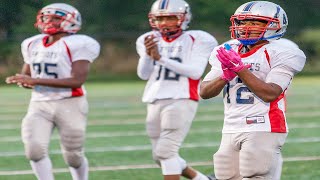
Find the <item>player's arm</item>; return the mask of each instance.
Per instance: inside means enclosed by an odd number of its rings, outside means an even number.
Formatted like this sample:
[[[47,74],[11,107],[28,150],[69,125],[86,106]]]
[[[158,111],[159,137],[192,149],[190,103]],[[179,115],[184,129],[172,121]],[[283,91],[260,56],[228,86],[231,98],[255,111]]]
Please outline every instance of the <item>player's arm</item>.
[[[263,81],[258,78],[247,69],[242,69],[244,70],[240,71],[237,73],[239,77],[246,86],[257,96],[261,99],[266,102],[271,102],[277,99],[282,92],[283,92],[282,88],[278,85],[274,83],[268,82],[270,83],[267,83]]]
[[[242,71],[238,72],[238,75],[241,79],[243,83],[247,85],[250,90],[261,99],[266,102],[271,102],[275,100],[289,85],[294,75],[302,70],[305,63],[306,58],[303,52],[297,49],[290,49],[281,52],[276,56],[278,60],[271,61],[271,70],[266,77],[266,81],[262,81],[249,71],[250,70],[245,69]]]
[[[136,44],[136,49],[140,57],[139,60],[137,68],[137,75],[143,80],[148,80],[153,71],[154,67],[154,61],[150,58],[149,53],[150,55],[150,47],[149,47],[152,42],[150,42],[151,40],[150,38],[148,39],[149,36],[142,36],[138,38]]]
[[[30,65],[26,63],[23,64],[25,65],[23,65],[21,70],[21,74],[31,76],[31,74]]]
[[[217,43],[215,39],[211,36],[206,39],[196,39],[192,51],[189,63],[187,64],[185,63],[183,64],[173,59],[163,57],[158,53],[158,49],[154,49],[156,50],[151,52],[154,54],[151,53],[151,57],[165,67],[177,73],[188,77],[192,79],[200,79],[204,71],[207,64],[210,53]]]
[[[220,94],[220,93],[224,87],[227,83],[227,82],[223,80],[219,77],[215,79],[210,81],[203,81],[200,85],[200,94],[201,98],[205,99],[209,99],[210,98],[215,97]]]
[[[19,74],[15,76],[10,77],[9,81],[18,83],[25,84],[32,86],[38,85],[54,87],[67,88],[79,88],[86,80],[90,67],[90,62],[86,60],[79,60],[72,63],[72,67],[71,76],[70,78],[56,79],[49,79],[31,78],[30,76],[23,74]]]

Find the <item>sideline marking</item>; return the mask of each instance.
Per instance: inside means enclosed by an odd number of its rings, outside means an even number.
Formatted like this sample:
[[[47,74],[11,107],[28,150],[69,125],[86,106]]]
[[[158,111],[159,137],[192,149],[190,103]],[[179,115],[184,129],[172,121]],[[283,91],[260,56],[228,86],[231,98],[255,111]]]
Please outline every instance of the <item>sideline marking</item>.
[[[113,166],[101,166],[88,168],[90,172],[101,171],[109,171],[126,170],[145,169],[159,168],[158,167],[158,166],[154,164],[145,164],[141,165],[133,165]],[[284,158],[284,162],[303,161],[311,161],[320,160],[320,156],[310,156],[306,157],[290,157]],[[23,170],[19,171],[0,171],[0,176],[25,175],[32,174],[33,174],[33,170]],[[191,166],[208,166],[212,165],[212,161],[208,161],[206,162],[197,162],[187,163]],[[53,169],[54,174],[55,173],[65,173],[69,172],[69,169],[65,168],[59,168],[57,169]]]

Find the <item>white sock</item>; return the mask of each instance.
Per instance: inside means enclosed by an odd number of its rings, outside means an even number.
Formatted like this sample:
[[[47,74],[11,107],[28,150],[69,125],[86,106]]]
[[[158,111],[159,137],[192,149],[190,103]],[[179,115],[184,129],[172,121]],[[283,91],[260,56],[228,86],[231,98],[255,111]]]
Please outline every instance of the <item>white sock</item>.
[[[44,157],[44,158],[36,162],[34,161],[30,161],[30,162],[32,169],[36,176],[38,180],[54,180],[54,177],[52,171],[52,165],[51,161],[48,157]]]
[[[209,180],[209,178],[200,172],[199,171],[195,171],[197,172],[197,175],[191,180]]]
[[[88,170],[89,172],[88,162],[87,158],[84,157],[83,162],[82,162],[80,167],[78,168],[69,167],[70,173],[71,171],[71,175],[73,179],[74,180],[88,180]]]

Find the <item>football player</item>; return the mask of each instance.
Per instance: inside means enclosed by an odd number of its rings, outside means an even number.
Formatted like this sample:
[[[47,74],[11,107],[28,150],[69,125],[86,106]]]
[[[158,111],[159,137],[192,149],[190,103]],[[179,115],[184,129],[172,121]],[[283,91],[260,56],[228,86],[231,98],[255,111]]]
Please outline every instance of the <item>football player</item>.
[[[143,80],[148,80],[144,92],[142,101],[147,104],[146,130],[152,145],[152,154],[155,161],[161,168],[165,180],[177,180],[182,175],[189,179],[200,180],[206,180],[209,178],[188,166],[186,162],[179,154],[179,150],[188,132],[197,110],[199,96],[198,92],[200,79],[206,67],[208,58],[210,53],[217,44],[216,39],[208,33],[200,30],[187,30],[191,17],[190,6],[183,0],[158,0],[153,3],[149,16],[149,21],[153,30],[142,35],[137,39],[136,45],[137,51],[140,57],[137,69],[138,76]]]
[[[48,155],[48,149],[50,138],[54,128],[56,127],[60,136],[62,153],[65,161],[68,165],[72,176],[74,180],[88,180],[88,162],[84,154],[84,146],[88,106],[84,84],[88,75],[90,64],[98,57],[100,50],[100,46],[98,42],[89,36],[74,34],[81,29],[81,16],[77,9],[67,4],[61,3],[55,3],[44,7],[39,12],[36,19],[35,27],[39,29],[40,34],[27,39],[22,42],[22,54],[25,62],[20,73],[6,78],[8,84],[14,83],[27,88],[32,88],[32,95],[28,111],[22,122],[22,139],[24,144],[26,157],[30,160],[31,166],[36,176],[40,180],[53,180],[52,165]]]
[[[285,94],[294,76],[303,69],[306,60],[306,56],[298,47],[292,46],[287,46],[277,42],[285,34],[288,23],[288,19],[286,13],[279,5],[266,1],[253,1],[244,4],[239,7],[231,17],[231,25],[230,29],[232,38],[237,39],[240,43],[227,44],[223,46],[219,46],[214,49],[209,59],[212,69],[206,76],[201,84],[200,92],[201,98],[208,99],[218,95],[223,89],[224,111],[224,123],[220,147],[213,157],[214,161],[214,169],[217,179],[266,179],[279,180],[281,176],[282,162],[281,149],[287,136],[288,130],[285,113]]]

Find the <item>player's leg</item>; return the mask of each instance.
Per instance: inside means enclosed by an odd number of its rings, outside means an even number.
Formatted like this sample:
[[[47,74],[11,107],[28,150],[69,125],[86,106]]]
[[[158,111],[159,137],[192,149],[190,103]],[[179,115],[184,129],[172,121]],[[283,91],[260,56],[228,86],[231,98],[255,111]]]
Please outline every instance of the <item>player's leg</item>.
[[[30,161],[31,166],[38,180],[53,180],[54,178],[52,171],[52,164],[48,156],[48,148],[50,139],[54,125],[52,121],[53,117],[51,113],[50,105],[51,106],[48,102],[30,102],[30,103],[27,115],[24,118],[22,122],[22,127],[21,131],[23,143],[24,143],[25,151],[26,156]]]
[[[179,179],[183,172],[186,177],[193,178],[198,175],[199,178],[202,174],[190,168],[186,170],[187,165],[184,159],[179,156],[178,152],[189,130],[197,109],[198,103],[194,101],[185,99],[183,100],[163,100],[162,102],[161,115],[161,132],[155,152],[156,157],[160,160],[163,174],[165,179]]]
[[[244,180],[253,179],[266,179],[279,180],[281,175],[282,162],[283,162],[281,153],[281,149],[285,141],[287,134],[285,133],[256,132],[255,132],[250,132],[252,133],[247,133],[247,136],[242,145],[240,153],[240,173],[243,177]]]
[[[73,180],[88,180],[88,162],[84,154],[84,150],[83,146],[85,141],[86,121],[87,121],[88,105],[86,97],[76,97],[78,98],[73,98],[62,100],[56,105],[59,105],[58,109],[56,113],[56,123],[59,133],[61,140],[61,147],[63,155],[65,161],[69,166],[69,167]]]
[[[238,144],[236,143],[235,134],[229,134],[223,133],[219,149],[218,150],[213,156],[214,168],[215,175],[217,179],[218,179],[239,180],[243,178],[240,176],[239,167],[239,155],[240,143]]]
[[[160,134],[161,129],[160,122],[160,112],[161,106],[159,105],[159,101],[156,101],[156,102],[149,104],[148,104],[147,108],[146,127],[146,131],[149,138],[151,142],[152,146],[152,156],[154,161],[160,166],[160,162],[155,155],[155,151],[154,151],[156,148]]]

